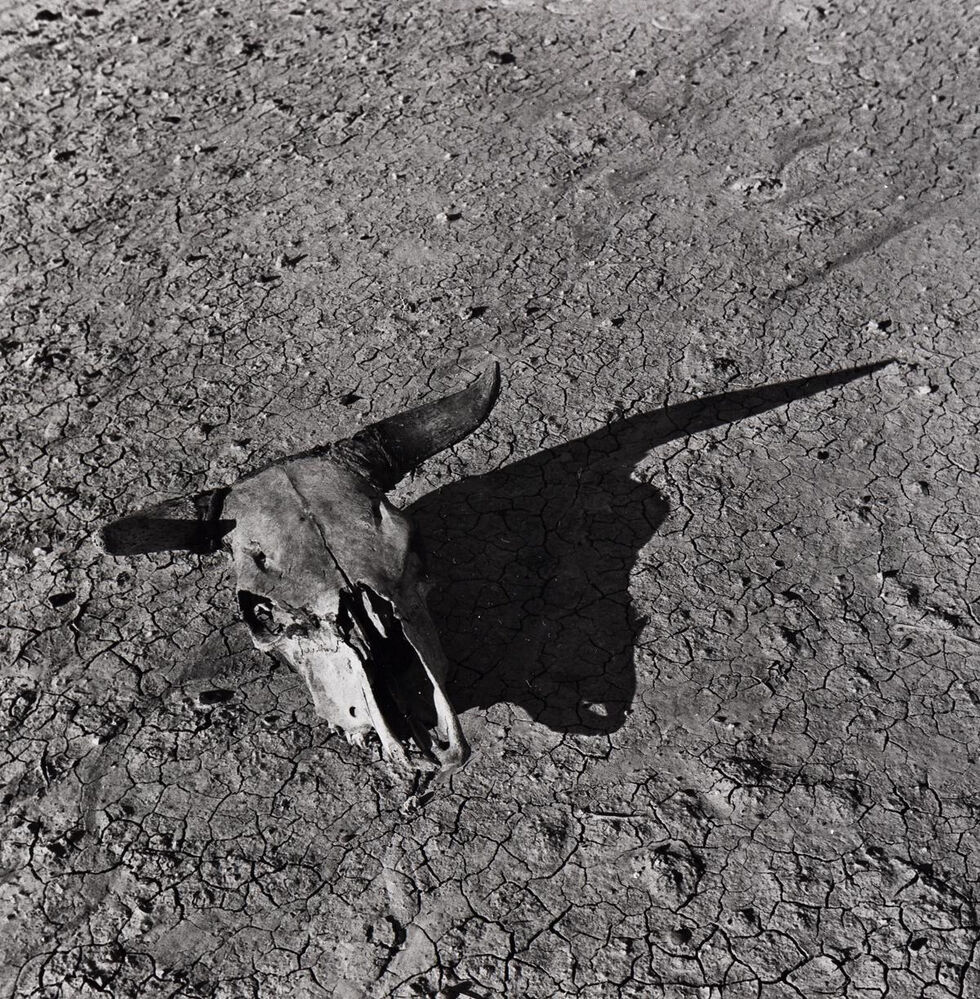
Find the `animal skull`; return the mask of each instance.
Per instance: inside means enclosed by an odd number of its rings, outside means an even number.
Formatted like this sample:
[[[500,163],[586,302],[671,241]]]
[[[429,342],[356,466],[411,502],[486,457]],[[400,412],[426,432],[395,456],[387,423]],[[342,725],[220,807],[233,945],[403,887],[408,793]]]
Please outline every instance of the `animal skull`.
[[[423,568],[408,519],[386,499],[385,493],[422,461],[470,434],[490,414],[499,386],[499,366],[492,364],[467,388],[448,397],[375,423],[350,438],[278,461],[238,480],[231,486],[156,505],[110,523],[100,533],[109,554],[132,554],[175,549],[210,551],[229,544],[236,568],[239,605],[256,647],[288,661],[308,685],[317,714],[358,743],[375,731],[387,755],[405,761],[410,739],[425,758],[446,767],[462,765],[470,750],[443,686],[448,667],[425,603]]]

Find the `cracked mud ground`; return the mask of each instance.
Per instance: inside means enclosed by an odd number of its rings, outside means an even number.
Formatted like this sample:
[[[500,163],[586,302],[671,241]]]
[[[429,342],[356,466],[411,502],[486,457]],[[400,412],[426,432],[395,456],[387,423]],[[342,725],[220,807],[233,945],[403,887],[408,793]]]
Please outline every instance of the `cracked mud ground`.
[[[978,996],[978,656],[977,315],[978,19],[970,4],[513,2],[509,3],[99,3],[20,5],[2,15],[2,586],[0,995],[22,997],[550,997],[712,999]],[[479,433],[424,467],[395,497],[414,508],[431,558],[433,612],[456,670],[449,689],[477,755],[417,810],[402,809],[413,779],[318,725],[302,681],[254,652],[235,611],[229,565],[219,557],[105,558],[93,542],[98,525],[142,503],[225,482],[262,461],[308,447],[459,384],[494,356],[505,370],[502,402]],[[897,363],[856,377],[847,369],[894,357]]]

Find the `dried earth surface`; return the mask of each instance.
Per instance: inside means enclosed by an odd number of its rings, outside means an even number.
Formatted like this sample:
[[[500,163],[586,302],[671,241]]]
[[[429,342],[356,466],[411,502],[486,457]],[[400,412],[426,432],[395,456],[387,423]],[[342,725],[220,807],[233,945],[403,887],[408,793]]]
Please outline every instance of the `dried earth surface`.
[[[0,995],[19,999],[492,997],[612,999],[940,998],[980,996],[978,727],[980,723],[977,265],[980,27],[971,3],[585,2],[119,2],[8,4],[0,19],[2,496],[2,685],[0,689]],[[476,753],[467,768],[431,786],[328,733],[298,678],[254,651],[234,607],[233,579],[223,556],[107,558],[94,541],[100,524],[147,502],[230,481],[247,468],[335,437],[469,380],[492,357],[503,366],[502,401],[477,434],[423,467],[395,496],[414,509],[431,558],[433,612],[455,671],[448,687]]]

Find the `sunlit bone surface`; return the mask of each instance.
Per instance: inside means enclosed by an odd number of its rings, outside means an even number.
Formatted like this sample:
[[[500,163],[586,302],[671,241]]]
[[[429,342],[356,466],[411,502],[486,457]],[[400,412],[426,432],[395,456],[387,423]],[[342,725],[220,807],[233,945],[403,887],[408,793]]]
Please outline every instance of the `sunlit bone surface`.
[[[374,731],[389,757],[406,760],[412,743],[423,758],[448,768],[464,763],[470,751],[443,685],[448,665],[425,604],[423,572],[408,519],[386,499],[385,493],[423,460],[464,438],[484,420],[494,404],[499,384],[498,366],[492,363],[472,385],[448,397],[375,423],[349,438],[270,464],[227,487],[156,505],[110,523],[101,533],[110,554],[134,554],[173,549],[204,551],[230,545],[237,572],[239,606],[256,646],[286,660],[307,682],[317,714],[358,743]]]

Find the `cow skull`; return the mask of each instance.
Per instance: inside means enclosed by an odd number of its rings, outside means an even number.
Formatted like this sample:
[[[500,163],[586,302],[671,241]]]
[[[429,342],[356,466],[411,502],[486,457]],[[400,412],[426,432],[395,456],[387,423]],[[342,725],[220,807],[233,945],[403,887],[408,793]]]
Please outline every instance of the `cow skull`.
[[[156,505],[110,523],[100,533],[109,554],[132,554],[178,549],[202,552],[229,545],[236,567],[239,605],[256,647],[288,661],[308,685],[316,714],[360,744],[373,731],[390,757],[405,761],[410,740],[425,758],[448,768],[464,763],[470,751],[443,685],[448,665],[424,600],[424,572],[407,517],[386,500],[385,493],[422,461],[467,436],[488,416],[499,388],[499,367],[494,363],[469,387],[445,398],[375,423],[349,438],[278,461],[241,478],[231,486]]]

